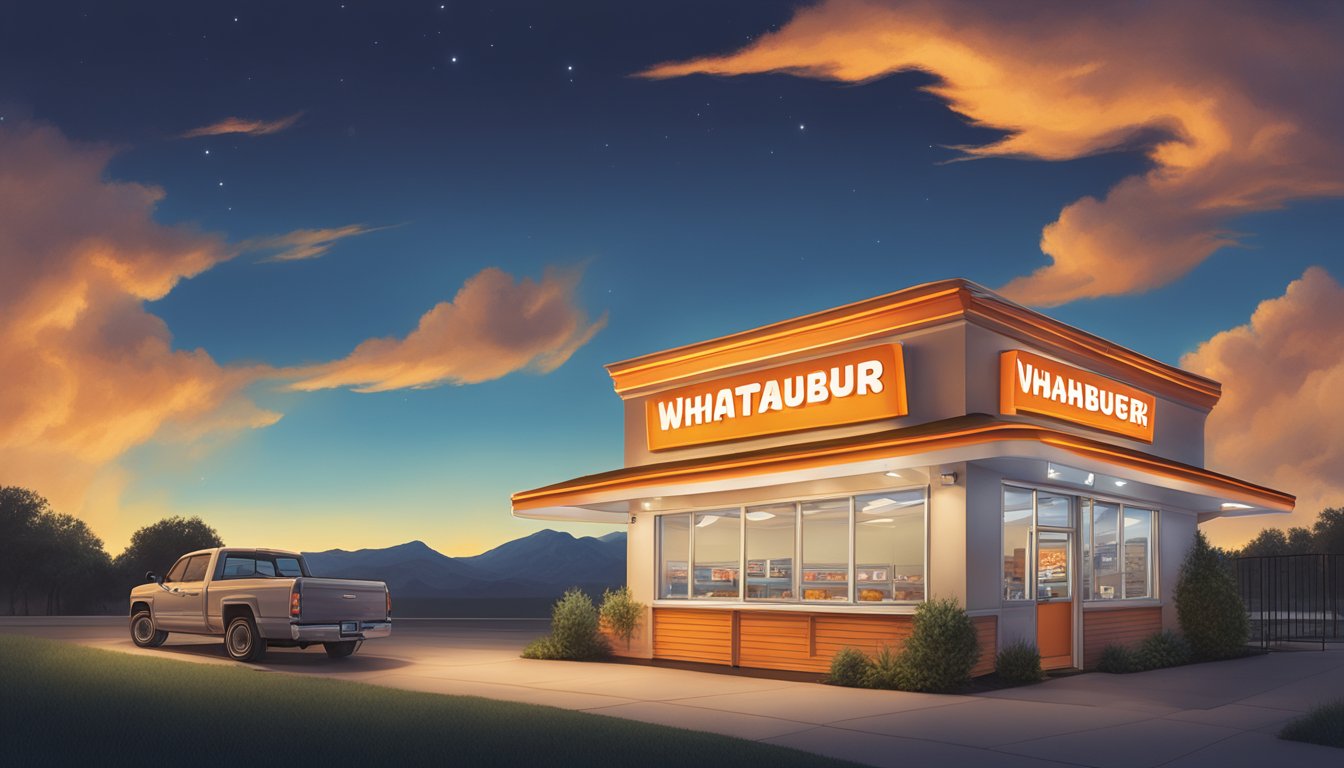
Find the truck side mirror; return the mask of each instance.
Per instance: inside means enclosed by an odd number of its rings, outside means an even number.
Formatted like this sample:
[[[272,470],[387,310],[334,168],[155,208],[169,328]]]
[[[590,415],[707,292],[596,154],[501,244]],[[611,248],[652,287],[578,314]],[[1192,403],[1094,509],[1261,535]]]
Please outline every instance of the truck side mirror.
[[[158,583],[160,580],[158,576],[152,571],[147,571],[145,575],[146,581]]]

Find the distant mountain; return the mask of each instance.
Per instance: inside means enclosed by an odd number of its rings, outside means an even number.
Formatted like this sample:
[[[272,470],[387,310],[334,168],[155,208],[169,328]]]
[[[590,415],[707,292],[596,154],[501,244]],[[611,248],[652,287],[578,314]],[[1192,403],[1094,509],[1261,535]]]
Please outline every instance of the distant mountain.
[[[617,532],[600,537],[577,537],[548,529],[506,543],[484,553],[469,557],[448,557],[417,541],[381,549],[344,550],[304,553],[313,576],[368,579],[386,582],[395,598],[554,598],[570,586],[578,586],[593,594],[626,583],[626,533]]]

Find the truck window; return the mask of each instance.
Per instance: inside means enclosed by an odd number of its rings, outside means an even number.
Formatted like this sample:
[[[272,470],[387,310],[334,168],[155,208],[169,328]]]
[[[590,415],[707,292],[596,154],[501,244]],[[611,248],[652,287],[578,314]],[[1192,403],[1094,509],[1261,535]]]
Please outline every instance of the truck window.
[[[185,571],[189,558],[184,556],[176,562],[168,572],[164,579],[165,582],[174,582],[181,581],[184,570]]]
[[[230,555],[226,557],[222,578],[225,579],[252,578],[256,572],[255,558],[249,556]]]
[[[276,577],[276,571],[274,562],[269,559],[259,557],[256,561],[256,571],[258,576],[269,577]]]
[[[181,579],[184,582],[190,582],[203,581],[208,563],[209,559],[209,555],[198,555],[190,558]]]
[[[275,561],[280,575],[287,577],[300,577],[304,575],[299,559],[292,557],[277,557]]]

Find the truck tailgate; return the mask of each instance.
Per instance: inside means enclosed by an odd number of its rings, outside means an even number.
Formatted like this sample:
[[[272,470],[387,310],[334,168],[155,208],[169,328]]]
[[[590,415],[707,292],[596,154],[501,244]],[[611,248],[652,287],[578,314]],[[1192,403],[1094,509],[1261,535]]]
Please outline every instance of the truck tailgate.
[[[387,615],[386,593],[384,584],[379,582],[305,577],[300,580],[301,608],[299,621],[303,624],[323,624],[344,621],[382,621]]]

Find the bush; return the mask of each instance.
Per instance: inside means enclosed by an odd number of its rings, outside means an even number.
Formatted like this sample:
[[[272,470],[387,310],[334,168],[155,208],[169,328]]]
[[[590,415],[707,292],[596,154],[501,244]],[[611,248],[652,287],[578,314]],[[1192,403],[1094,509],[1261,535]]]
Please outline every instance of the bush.
[[[599,613],[589,597],[576,587],[566,591],[552,609],[551,634],[533,641],[523,651],[523,658],[548,659],[585,660],[605,656],[609,651],[605,638],[599,633]]]
[[[1223,566],[1202,532],[1197,530],[1194,544],[1182,566],[1174,595],[1180,626],[1194,657],[1202,659],[1225,659],[1242,655],[1249,635],[1249,621],[1235,581]]]
[[[1099,671],[1116,674],[1120,674],[1140,671],[1134,653],[1127,647],[1111,643],[1104,648],[1097,667]]]
[[[633,635],[642,619],[645,608],[644,604],[634,600],[626,585],[615,591],[605,590],[599,612],[600,620],[615,636],[623,640],[628,651]]]
[[[830,673],[826,681],[830,684],[851,687],[863,687],[867,685],[868,676],[873,665],[868,656],[861,651],[851,647],[845,647],[835,654],[831,660]]]
[[[871,660],[867,673],[862,682],[863,687],[892,690],[907,690],[904,669],[904,654],[884,645],[877,655]]]
[[[1278,736],[1284,739],[1335,747],[1344,748],[1344,699],[1339,699],[1318,706],[1305,715],[1286,724]]]
[[[899,684],[902,689],[925,692],[952,692],[964,687],[970,682],[970,672],[979,659],[980,651],[973,622],[955,599],[933,599],[916,607],[912,632],[900,656]]]
[[[1023,685],[1041,681],[1045,677],[1041,667],[1041,659],[1038,649],[1034,644],[1024,640],[1018,640],[1008,645],[996,657],[995,670],[1000,680],[1009,685]]]
[[[1145,639],[1136,652],[1137,666],[1144,670],[1158,669],[1188,664],[1192,657],[1189,645],[1180,635],[1169,631],[1159,631]]]

